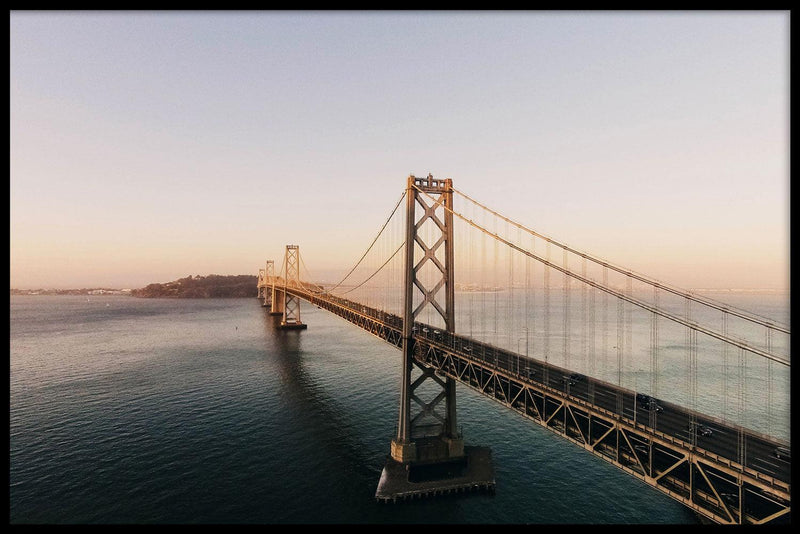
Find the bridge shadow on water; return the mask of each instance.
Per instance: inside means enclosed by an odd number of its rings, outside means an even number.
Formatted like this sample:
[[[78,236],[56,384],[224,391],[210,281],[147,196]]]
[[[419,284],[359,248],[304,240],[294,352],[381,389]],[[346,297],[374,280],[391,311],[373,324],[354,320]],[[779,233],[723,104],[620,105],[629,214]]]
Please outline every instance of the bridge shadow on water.
[[[309,336],[309,330],[284,330],[279,327],[281,317],[264,312],[264,326],[268,340],[275,345],[267,348],[278,367],[283,405],[295,428],[286,431],[301,435],[305,443],[298,443],[294,455],[304,455],[300,460],[309,467],[307,503],[313,510],[314,500],[327,496],[322,504],[327,512],[310,513],[300,522],[325,523],[337,522],[360,523],[448,523],[464,521],[461,502],[465,499],[486,498],[485,495],[448,495],[396,505],[376,502],[375,493],[389,448],[396,421],[390,420],[386,434],[374,438],[378,441],[385,441],[386,456],[376,458],[373,442],[369,444],[362,442],[364,430],[357,428],[353,418],[339,400],[324,391],[325,386],[311,374],[306,358],[312,353],[304,348],[304,336]],[[396,416],[396,409],[392,400],[391,416]],[[348,376],[342,376],[342,381],[347,381]]]

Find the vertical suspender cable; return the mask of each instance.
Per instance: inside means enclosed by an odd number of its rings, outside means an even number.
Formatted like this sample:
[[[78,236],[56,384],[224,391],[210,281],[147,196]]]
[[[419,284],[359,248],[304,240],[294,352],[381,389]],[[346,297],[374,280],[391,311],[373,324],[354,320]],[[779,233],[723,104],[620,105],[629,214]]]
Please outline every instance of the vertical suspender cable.
[[[508,279],[509,289],[506,318],[506,326],[508,329],[508,343],[507,347],[510,351],[514,350],[512,339],[516,331],[514,325],[514,298],[513,275],[513,250],[511,247],[507,247],[508,255]],[[506,221],[506,235],[509,235],[508,223]]]
[[[535,335],[536,323],[535,319],[536,307],[536,292],[534,284],[535,280],[531,276],[531,258],[526,256],[526,266],[527,282],[526,297],[530,292],[530,307],[526,313],[526,327],[527,335],[531,336],[531,353],[535,353],[536,346],[535,343],[536,336]],[[535,236],[531,236],[531,253],[535,252]],[[528,324],[528,318],[532,318],[532,323]],[[529,356],[527,345],[526,346],[526,356]]]
[[[480,235],[481,245],[481,277],[480,275],[481,283],[481,311],[480,315],[481,323],[481,333],[485,341],[487,336],[486,311],[487,310],[486,303],[486,298],[487,286],[486,282],[487,260],[487,239],[485,235]]]
[[[603,324],[602,355],[602,367],[604,370],[608,368],[608,293],[603,292],[602,296],[603,302],[602,324]],[[608,288],[608,269],[604,266],[602,271],[603,281],[603,286]],[[608,379],[605,375],[603,378],[607,380]]]
[[[580,370],[585,372],[588,356],[588,338],[586,317],[587,315],[587,286],[585,283],[581,283],[581,309],[580,307],[581,322],[582,358],[580,364]],[[587,277],[587,262],[586,258],[582,258],[582,275],[585,280]]]
[[[569,293],[570,277],[566,275],[563,275],[563,364],[566,369],[570,369],[569,354],[569,310]],[[568,255],[565,248],[563,251],[563,268],[568,271]]]
[[[686,405],[692,407],[689,425],[688,429],[692,445],[696,445],[697,434],[696,425],[696,414],[693,408],[692,367],[692,356],[691,329],[686,326],[685,335],[686,360],[685,364],[686,374]],[[685,319],[690,320],[690,300],[684,297],[685,307]]]
[[[545,304],[544,315],[544,344],[545,362],[547,363],[549,359],[550,341],[550,273],[548,265],[544,265],[543,271],[544,283],[545,286],[544,291]],[[551,246],[549,240],[546,244],[546,259],[549,264],[550,258]]]
[[[617,384],[620,388],[617,393],[617,412],[619,416],[622,416],[622,397],[621,388],[623,384],[622,381],[622,363],[624,339],[624,301],[620,299],[617,299],[617,379]]]
[[[530,296],[531,287],[530,266],[530,257],[526,257],[522,259],[525,263],[525,292],[524,294],[525,302],[524,306],[525,326],[524,325],[526,340],[526,358],[530,355],[528,353],[530,338]],[[518,234],[521,243],[521,234]]]
[[[498,317],[499,313],[498,306],[499,280],[498,275],[498,269],[499,243],[497,239],[493,240],[494,250],[493,259],[494,257],[494,263],[492,273],[494,289],[493,291],[494,303],[494,330],[493,343],[496,348],[499,344]],[[497,235],[497,218],[494,218],[494,234]]]
[[[728,390],[728,343],[722,340],[723,364],[723,382],[722,386],[723,392],[723,420],[727,420],[728,406],[727,408]],[[727,313],[723,311],[722,316],[722,331],[724,336],[727,336]]]
[[[746,468],[746,444],[745,440],[744,429],[747,425],[747,420],[745,411],[746,401],[746,352],[741,348],[739,348],[739,382],[738,386],[739,436],[739,463]]]
[[[772,435],[773,427],[773,360],[767,360],[767,380],[768,384],[767,395],[767,430],[769,435]],[[767,352],[772,353],[772,346],[771,329],[767,327],[765,331]]]
[[[590,331],[589,335],[590,343],[589,366],[591,375],[596,377],[596,297],[596,289],[592,287],[589,294],[590,299],[589,306],[590,317],[589,318]]]
[[[691,382],[692,394],[692,410],[697,413],[698,407],[698,400],[697,396],[698,388],[698,378],[697,355],[698,351],[697,340],[697,331],[693,329],[690,329],[690,339],[691,345],[690,349],[691,361],[691,374],[692,378]]]
[[[633,362],[634,355],[632,339],[632,306],[630,302],[626,300],[625,305],[625,332],[626,336],[625,347],[625,352],[623,355],[623,361],[624,369],[629,370]],[[626,292],[629,297],[632,297],[632,279],[630,276],[626,276]]]
[[[652,324],[651,329],[651,354],[650,377],[650,389],[653,396],[658,397],[659,395],[658,380],[659,375],[658,360],[658,315],[652,312],[651,317]],[[658,308],[658,288],[654,287],[653,289],[654,297],[654,307]]]
[[[475,281],[475,268],[473,263],[474,259],[472,252],[474,250],[473,245],[473,237],[474,233],[471,228],[465,227],[468,237],[468,249],[466,255],[469,262],[469,269],[470,277],[469,282],[470,286],[469,295],[469,334],[470,338],[473,338],[473,316],[475,312],[474,301],[474,288],[472,287]],[[472,214],[472,218],[474,221],[474,212],[475,210],[474,205],[471,205]]]

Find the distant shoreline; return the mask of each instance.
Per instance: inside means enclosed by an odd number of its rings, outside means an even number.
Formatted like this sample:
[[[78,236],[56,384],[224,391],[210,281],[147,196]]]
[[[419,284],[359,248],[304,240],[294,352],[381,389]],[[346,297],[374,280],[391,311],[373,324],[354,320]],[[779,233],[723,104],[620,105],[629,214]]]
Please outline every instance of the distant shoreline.
[[[118,289],[98,288],[76,289],[12,289],[10,291],[10,295],[34,295],[56,296],[68,295],[91,296],[120,295],[131,296],[133,289]]]
[[[11,289],[9,294],[35,296],[39,295],[52,296],[130,296],[144,298],[236,298],[257,297],[257,275],[229,275],[225,276],[212,274],[207,276],[190,276],[170,282],[150,284],[142,288],[134,289],[94,288],[68,289]]]

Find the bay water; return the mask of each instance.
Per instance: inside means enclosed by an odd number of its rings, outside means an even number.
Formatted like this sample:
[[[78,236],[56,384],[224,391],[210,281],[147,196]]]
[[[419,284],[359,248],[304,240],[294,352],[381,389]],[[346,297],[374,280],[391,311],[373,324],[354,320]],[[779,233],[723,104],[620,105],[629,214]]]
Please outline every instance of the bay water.
[[[302,319],[308,330],[284,332],[257,299],[142,299],[124,296],[15,296],[10,297],[10,523],[15,524],[373,524],[402,523],[451,524],[694,524],[699,519],[687,508],[613,466],[494,401],[459,384],[458,415],[466,444],[491,447],[496,473],[496,493],[452,496],[393,505],[375,502],[374,493],[397,425],[401,351],[331,314],[302,302]]]

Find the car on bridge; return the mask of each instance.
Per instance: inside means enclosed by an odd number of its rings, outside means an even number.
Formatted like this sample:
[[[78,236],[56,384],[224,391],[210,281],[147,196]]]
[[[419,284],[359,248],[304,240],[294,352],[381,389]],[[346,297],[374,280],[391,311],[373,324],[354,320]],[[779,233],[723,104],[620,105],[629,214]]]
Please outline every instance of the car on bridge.
[[[643,407],[645,410],[649,411],[653,411],[657,413],[661,413],[663,412],[663,408],[660,404],[659,405],[655,399],[652,399],[648,404]]]
[[[706,426],[699,423],[692,423],[690,422],[687,429],[690,433],[694,433],[698,436],[706,437],[710,437],[713,433],[711,429]]]
[[[774,454],[775,458],[789,462],[791,461],[791,452],[789,448],[781,446],[775,447]]]
[[[582,375],[578,373],[573,373],[568,377],[563,377],[562,380],[567,383],[571,386],[575,385],[579,382],[585,379],[586,378]]]
[[[663,408],[658,402],[655,398],[642,393],[638,393],[636,397],[637,398],[637,402],[640,408],[646,411],[654,411],[657,413],[663,412]]]

